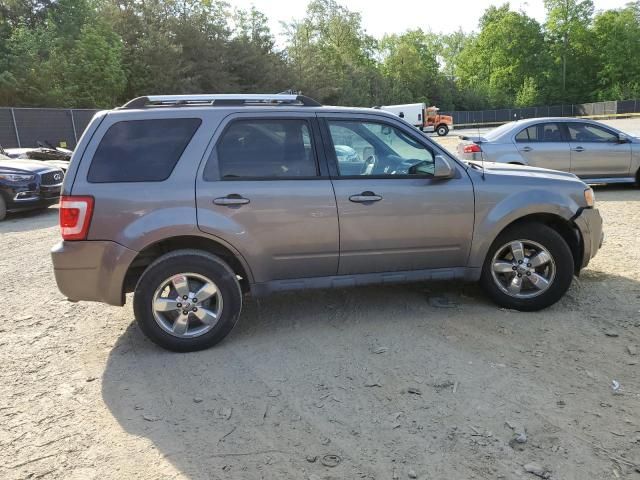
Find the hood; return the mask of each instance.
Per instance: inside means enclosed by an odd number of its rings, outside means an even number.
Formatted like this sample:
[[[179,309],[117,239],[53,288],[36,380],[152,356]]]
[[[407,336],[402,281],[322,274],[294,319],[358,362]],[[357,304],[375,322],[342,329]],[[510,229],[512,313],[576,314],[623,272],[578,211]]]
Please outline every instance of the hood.
[[[505,175],[523,177],[530,177],[553,180],[572,180],[583,183],[575,174],[555,170],[529,166],[491,162],[467,161],[472,165],[479,170],[484,169],[486,173],[500,175]]]
[[[49,171],[58,170],[58,168],[41,161],[22,159],[7,159],[9,160],[0,159],[0,171],[14,173],[41,173]]]
[[[46,160],[41,162],[45,163],[50,166],[50,167],[63,170],[65,174],[69,167],[70,163],[70,161],[66,160]]]

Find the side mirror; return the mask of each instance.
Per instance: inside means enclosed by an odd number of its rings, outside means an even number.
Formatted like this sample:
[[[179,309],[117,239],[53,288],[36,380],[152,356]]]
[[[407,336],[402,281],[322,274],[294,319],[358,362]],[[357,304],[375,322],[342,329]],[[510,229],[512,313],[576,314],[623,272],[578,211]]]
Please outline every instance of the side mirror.
[[[434,171],[433,178],[440,179],[449,179],[455,177],[455,169],[446,158],[441,155],[436,155],[434,159]]]
[[[619,133],[618,136],[618,143],[628,143],[629,141],[629,139],[627,135],[622,133]]]

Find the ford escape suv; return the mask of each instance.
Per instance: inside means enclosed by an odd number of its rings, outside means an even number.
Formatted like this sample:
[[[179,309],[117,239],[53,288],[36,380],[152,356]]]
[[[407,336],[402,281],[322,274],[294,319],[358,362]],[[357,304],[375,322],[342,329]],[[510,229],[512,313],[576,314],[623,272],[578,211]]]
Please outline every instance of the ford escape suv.
[[[96,114],[76,147],[64,184],[60,207],[61,241],[51,251],[58,288],[72,301],[87,300],[123,306],[126,292],[134,292],[134,314],[143,332],[157,344],[175,351],[193,351],[214,345],[229,333],[239,317],[244,293],[259,295],[288,290],[445,279],[480,281],[489,296],[500,306],[528,311],[539,310],[559,300],[602,244],[602,221],[594,205],[593,191],[572,174],[530,167],[460,161],[398,117],[379,110],[322,106],[308,97],[292,95],[186,95],[140,97],[115,110]]]

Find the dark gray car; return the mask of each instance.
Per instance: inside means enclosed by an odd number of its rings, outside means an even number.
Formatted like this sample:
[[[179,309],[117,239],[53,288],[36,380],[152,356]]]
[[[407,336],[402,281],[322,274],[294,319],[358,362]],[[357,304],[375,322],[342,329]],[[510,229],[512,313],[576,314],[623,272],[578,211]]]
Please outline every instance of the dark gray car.
[[[556,302],[597,251],[602,241],[601,217],[594,207],[593,191],[572,174],[527,167],[494,165],[489,168],[459,161],[398,117],[378,110],[322,106],[307,97],[288,95],[200,95],[139,98],[116,110],[99,113],[93,119],[76,148],[64,186],[60,217],[63,240],[51,251],[58,287],[69,299],[124,305],[126,292],[134,292],[134,311],[141,328],[154,342],[172,350],[187,351],[209,347],[225,337],[237,321],[244,294],[263,295],[277,291],[430,280],[479,280],[491,298],[504,307],[535,311]]]
[[[588,183],[621,183],[636,182],[640,180],[640,140],[609,126],[588,119],[558,118],[535,118],[508,123],[489,132],[483,136],[462,136],[457,149],[459,157],[466,160],[481,160],[493,162],[527,165],[560,170],[573,173]]]

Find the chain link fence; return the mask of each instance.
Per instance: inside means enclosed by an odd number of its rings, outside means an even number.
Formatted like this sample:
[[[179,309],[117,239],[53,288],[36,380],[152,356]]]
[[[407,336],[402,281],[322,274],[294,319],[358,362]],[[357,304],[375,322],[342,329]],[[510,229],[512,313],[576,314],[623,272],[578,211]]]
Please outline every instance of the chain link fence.
[[[64,146],[71,149],[75,148],[77,142],[93,116],[99,110],[85,109],[24,108],[0,108],[0,145],[5,148],[37,147],[39,142],[56,146]]]
[[[543,117],[581,117],[612,118],[640,113],[640,100],[628,100],[624,101],[611,101],[579,104],[520,108],[476,111],[453,111],[440,113],[452,116],[456,128],[465,127],[486,126],[497,125],[520,119]]]
[[[20,108],[0,107],[0,145],[5,148],[24,147],[37,147],[39,142],[56,146],[65,146],[73,150],[92,117],[99,110],[89,109]],[[581,117],[612,118],[640,114],[640,100],[625,100],[566,105],[475,111],[453,111],[440,113],[452,116],[456,128],[484,126],[493,126],[524,118],[547,117]]]

